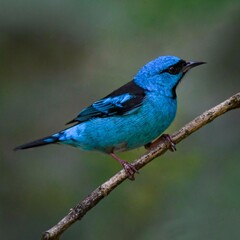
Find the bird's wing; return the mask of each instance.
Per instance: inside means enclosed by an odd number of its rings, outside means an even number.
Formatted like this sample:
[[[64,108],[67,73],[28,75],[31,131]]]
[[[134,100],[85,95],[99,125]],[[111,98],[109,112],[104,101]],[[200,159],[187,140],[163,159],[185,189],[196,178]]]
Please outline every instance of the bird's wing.
[[[108,117],[115,116],[125,115],[133,113],[140,108],[142,104],[145,97],[145,93],[144,89],[139,86],[133,81],[132,81],[116,90],[107,96],[98,101],[97,101],[90,106],[82,110],[76,118],[69,122],[70,123],[78,122],[79,123],[87,121],[94,118],[104,118]]]

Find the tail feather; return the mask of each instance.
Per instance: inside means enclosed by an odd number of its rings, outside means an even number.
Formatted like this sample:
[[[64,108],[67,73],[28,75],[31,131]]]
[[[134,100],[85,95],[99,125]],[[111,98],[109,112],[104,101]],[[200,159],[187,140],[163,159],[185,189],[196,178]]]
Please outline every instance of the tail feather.
[[[14,151],[20,150],[36,147],[38,147],[50,144],[57,143],[59,139],[58,137],[53,135],[54,136],[50,136],[36,140],[32,142],[21,145],[13,149],[16,150]]]

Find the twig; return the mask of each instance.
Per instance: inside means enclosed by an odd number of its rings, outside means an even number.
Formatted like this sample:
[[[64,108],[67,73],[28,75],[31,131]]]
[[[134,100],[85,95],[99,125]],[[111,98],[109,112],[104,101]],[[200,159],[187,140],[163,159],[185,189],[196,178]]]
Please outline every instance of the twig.
[[[125,180],[128,178],[124,170],[121,170],[107,181],[101,185],[90,194],[83,200],[73,208],[70,211],[62,220],[50,229],[43,233],[42,238],[44,240],[55,240],[60,239],[61,234],[67,229],[75,222],[82,219],[82,217],[100,201],[105,197],[115,188]],[[240,108],[240,92],[216,106],[206,111],[187,124],[178,131],[172,134],[171,138],[173,142],[178,143],[208,123],[212,121],[219,116],[233,109]],[[151,161],[155,158],[167,151],[169,147],[169,143],[163,140],[164,141],[160,141],[158,145],[142,156],[138,159],[134,161],[133,165],[138,169],[140,169]]]

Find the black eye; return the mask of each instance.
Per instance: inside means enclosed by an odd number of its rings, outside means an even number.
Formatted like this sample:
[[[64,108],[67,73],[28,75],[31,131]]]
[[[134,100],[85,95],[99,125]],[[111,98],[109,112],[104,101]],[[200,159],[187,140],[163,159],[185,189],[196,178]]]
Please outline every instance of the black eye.
[[[185,62],[187,61],[181,60],[179,62],[175,64],[170,66],[164,70],[160,72],[162,73],[166,72],[172,75],[174,75],[179,74],[182,70],[184,66],[186,66],[187,63]]]
[[[177,66],[172,66],[168,68],[167,71],[169,73],[174,75],[179,73],[181,69],[182,68],[180,68]]]
[[[186,67],[186,61],[182,60],[179,61],[179,62],[174,65],[173,65],[166,69],[166,73],[167,72],[170,74],[174,75],[179,74],[182,70],[185,65]]]

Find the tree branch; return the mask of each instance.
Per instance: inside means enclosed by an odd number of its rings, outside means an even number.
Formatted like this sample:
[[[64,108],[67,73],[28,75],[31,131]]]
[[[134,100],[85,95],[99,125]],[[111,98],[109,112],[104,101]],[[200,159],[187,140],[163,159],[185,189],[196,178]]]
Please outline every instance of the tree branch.
[[[61,234],[67,229],[74,223],[78,220],[81,220],[86,213],[96,205],[100,201],[105,197],[115,188],[125,180],[127,179],[127,175],[124,170],[121,170],[107,181],[101,185],[90,194],[83,200],[73,208],[70,211],[63,219],[50,229],[43,233],[42,240],[55,240],[60,239]],[[240,92],[239,92],[223,102],[212,108],[206,111],[187,124],[178,131],[171,135],[173,142],[178,143],[199,129],[205,125],[209,123],[219,116],[233,109],[240,108]],[[168,148],[170,147],[167,141],[161,140],[158,145],[142,156],[138,159],[134,161],[133,165],[138,169],[140,169],[151,161],[155,158],[167,151]]]

